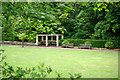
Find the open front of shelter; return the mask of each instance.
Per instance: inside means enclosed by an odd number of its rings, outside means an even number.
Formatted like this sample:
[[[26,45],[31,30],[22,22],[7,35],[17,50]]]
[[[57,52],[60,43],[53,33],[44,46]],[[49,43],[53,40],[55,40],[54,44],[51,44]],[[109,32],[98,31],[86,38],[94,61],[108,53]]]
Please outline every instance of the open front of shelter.
[[[59,39],[63,39],[64,37],[64,35],[62,34],[37,34],[36,37],[36,45],[46,45],[44,46],[52,45],[59,46]]]

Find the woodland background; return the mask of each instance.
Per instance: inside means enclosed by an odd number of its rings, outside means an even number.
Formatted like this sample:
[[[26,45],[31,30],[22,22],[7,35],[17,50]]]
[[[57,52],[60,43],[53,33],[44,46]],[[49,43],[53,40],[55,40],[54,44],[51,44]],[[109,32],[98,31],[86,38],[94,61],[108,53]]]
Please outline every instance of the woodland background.
[[[65,35],[65,39],[86,39],[105,40],[119,40],[120,38],[120,2],[3,2],[2,5],[2,36],[3,41],[20,41],[19,35],[24,35],[25,41],[29,42],[33,42],[35,43],[36,34],[61,34],[61,33]]]

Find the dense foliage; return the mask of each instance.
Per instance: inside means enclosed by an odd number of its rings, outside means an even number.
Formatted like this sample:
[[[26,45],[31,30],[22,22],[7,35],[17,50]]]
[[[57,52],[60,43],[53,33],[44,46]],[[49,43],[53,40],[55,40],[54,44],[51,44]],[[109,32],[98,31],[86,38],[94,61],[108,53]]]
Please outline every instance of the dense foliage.
[[[106,48],[110,49],[114,47],[114,46],[113,42],[106,42],[105,45]]]
[[[67,40],[65,40],[61,43],[64,44],[69,44],[69,41]]]
[[[119,18],[120,14],[120,10],[119,12],[120,7],[120,3],[115,3],[103,2],[99,3],[95,2],[97,3],[74,3],[75,6],[72,6],[75,8],[75,12],[74,14],[70,14],[70,18],[67,20],[65,20],[62,22],[66,29],[67,29],[65,33],[66,36],[68,36],[68,38],[81,39],[88,39],[86,38],[92,39],[90,38],[95,39],[120,39],[120,23],[119,25],[120,21]]]
[[[34,2],[36,3],[26,3],[28,2],[24,3],[16,2],[15,3],[9,2],[5,2],[7,3],[2,3],[3,7],[2,5],[3,13],[2,11],[3,16],[2,21],[3,25],[2,23],[3,29],[3,40],[11,40],[9,41],[16,40],[21,40],[18,38],[19,34],[23,34],[23,32],[26,36],[25,39],[26,40],[30,42],[34,42],[34,40],[36,36],[36,34],[43,33],[51,34],[58,33],[62,33],[64,32],[64,28],[61,27],[61,22],[59,21],[59,17],[63,16],[60,14],[62,14],[66,13],[67,15],[67,12],[68,11],[72,11],[72,9],[69,10],[70,9],[64,10],[66,9],[62,10],[63,9],[59,6],[63,6],[59,3],[48,3],[50,2],[46,3],[42,2],[43,3]]]
[[[30,2],[32,3],[26,2],[3,2],[2,5],[2,23],[3,31],[2,36],[3,34],[3,40],[13,41],[17,41],[22,40],[18,37],[22,34],[24,34],[25,35],[24,40],[30,42],[35,42],[35,40],[36,34],[43,33],[51,34],[60,33],[64,33],[65,37],[65,38],[78,39],[96,39],[119,40],[120,38],[120,22],[119,18],[120,14],[120,2],[88,2],[90,3],[84,2]]]

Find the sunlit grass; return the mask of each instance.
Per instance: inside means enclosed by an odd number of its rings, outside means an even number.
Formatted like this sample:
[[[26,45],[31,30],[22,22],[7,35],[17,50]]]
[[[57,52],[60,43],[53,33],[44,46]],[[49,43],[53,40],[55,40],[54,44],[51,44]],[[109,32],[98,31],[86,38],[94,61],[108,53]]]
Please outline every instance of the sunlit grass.
[[[42,63],[45,63],[46,66],[51,66],[53,70],[55,70],[64,74],[61,75],[64,77],[68,77],[67,73],[73,73],[77,72],[81,73],[83,78],[117,78],[118,76],[118,53],[116,52],[99,51],[87,50],[79,50],[61,49],[45,48],[31,47],[27,47],[23,48],[16,46],[3,46],[3,48],[5,51],[6,52],[2,55],[6,55],[7,56],[6,61],[10,64],[14,66],[27,67],[31,67],[39,65]],[[52,77],[56,77],[53,75],[49,76]]]

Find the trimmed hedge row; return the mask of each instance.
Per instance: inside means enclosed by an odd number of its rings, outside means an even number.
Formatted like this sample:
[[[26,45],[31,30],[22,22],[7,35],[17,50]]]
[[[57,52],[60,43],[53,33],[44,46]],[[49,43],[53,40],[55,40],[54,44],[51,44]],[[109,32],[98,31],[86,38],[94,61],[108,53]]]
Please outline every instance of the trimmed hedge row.
[[[101,48],[105,48],[105,43],[109,41],[112,42],[113,42],[114,46],[114,48],[120,48],[120,44],[118,40],[99,40],[85,39],[62,39],[61,41],[60,39],[59,45],[61,45],[64,40],[68,40],[70,43],[74,43],[74,46],[78,46],[79,44],[83,44],[87,41],[91,42],[93,48],[94,47]]]

